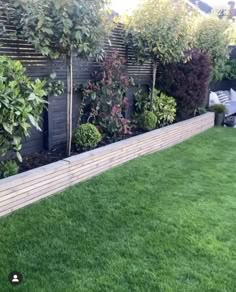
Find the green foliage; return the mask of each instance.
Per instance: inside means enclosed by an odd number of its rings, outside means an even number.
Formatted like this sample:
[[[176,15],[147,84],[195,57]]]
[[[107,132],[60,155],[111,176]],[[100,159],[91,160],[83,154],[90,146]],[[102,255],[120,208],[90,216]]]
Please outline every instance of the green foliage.
[[[180,61],[184,57],[184,53],[189,47],[189,16],[186,5],[182,0],[175,2],[171,0],[143,0],[138,8],[134,12],[132,16],[128,19],[127,28],[128,43],[131,44],[136,54],[137,59],[142,62],[149,56],[154,60],[160,59],[162,63],[167,63]]]
[[[148,91],[145,91],[141,89],[140,89],[134,94],[135,100],[135,112],[138,114],[143,114],[145,110],[150,110],[150,95]]]
[[[235,21],[231,22],[230,21],[229,29],[228,27],[227,33],[229,37],[230,41],[230,45],[234,46],[236,43],[236,25]]]
[[[157,119],[157,124],[158,126],[162,126],[173,123],[175,119],[176,115],[176,102],[174,98],[167,95],[159,90],[155,90],[154,93],[153,107],[152,112],[156,115]],[[150,94],[147,93],[149,92],[144,92],[140,90],[135,93],[135,108],[136,112],[138,115],[142,114],[146,111],[150,111],[151,109],[151,98]]]
[[[15,150],[17,157],[21,162],[22,159],[20,153],[22,146],[22,138],[29,136],[30,130],[32,126],[40,130],[40,125],[39,125],[41,116],[45,103],[43,98],[46,94],[46,91],[44,90],[45,82],[37,79],[33,81],[25,75],[25,70],[20,62],[11,60],[5,57],[0,57],[0,132],[0,153],[3,157],[9,150]]]
[[[142,123],[143,129],[150,131],[151,130],[155,129],[157,124],[157,117],[153,112],[149,111],[145,111],[142,117]]]
[[[223,19],[219,19],[216,15],[205,16],[201,15],[195,19],[193,27],[194,43],[194,47],[204,53],[207,53],[210,58],[212,66],[212,73],[211,80],[222,80],[224,73],[224,68],[228,58],[228,47],[230,43],[230,39],[228,33],[229,24],[227,20]]]
[[[227,113],[227,107],[226,109],[225,105],[221,104],[215,104],[213,105],[209,108],[211,112],[212,111],[216,113],[220,113],[218,114],[223,113]]]
[[[65,88],[64,82],[60,80],[56,80],[56,73],[52,73],[47,81],[47,92],[49,96],[58,96],[63,94],[64,92],[64,86]]]
[[[90,57],[99,52],[100,50],[100,44],[104,37],[104,24],[107,19],[104,13],[104,8],[106,4],[107,0],[42,0],[38,1],[32,0],[23,1],[19,0],[10,0],[10,4],[16,9],[10,10],[9,9],[10,15],[17,26],[17,32],[33,44],[37,50],[43,54],[52,58],[56,58],[63,54],[67,55],[74,50],[81,57]]]
[[[176,115],[176,102],[174,98],[169,96],[162,92],[157,90],[155,90],[155,94],[153,104],[153,111],[157,117],[157,124],[162,126],[173,123],[175,119]]]
[[[151,58],[153,62],[153,82],[151,100],[151,110],[153,107],[154,92],[156,81],[158,60],[165,64],[179,61],[186,58],[185,52],[190,48],[190,29],[189,24],[191,23],[186,2],[183,0],[174,1],[170,0],[143,0],[128,20],[126,29],[127,31],[127,41],[133,50],[138,62],[144,62],[147,58]]]
[[[227,79],[234,80],[236,79],[236,60],[234,59],[229,59],[225,64],[223,71],[223,79]]]
[[[100,133],[96,127],[92,124],[88,123],[87,124],[83,124],[77,128],[74,132],[73,138],[73,142],[75,145],[75,146],[85,150],[91,149],[96,147],[99,142],[100,142],[102,137]]]
[[[17,33],[24,39],[33,44],[37,51],[46,56],[53,58],[57,58],[62,55],[66,56],[67,70],[67,124],[67,142],[66,140],[67,155],[70,156],[72,135],[72,116],[73,82],[73,57],[75,54],[82,59],[94,57],[101,59],[104,51],[102,47],[107,32],[106,28],[110,28],[108,24],[112,23],[110,16],[105,8],[108,0],[28,0],[24,1],[20,0],[9,0],[10,4],[10,9],[5,9],[17,27]]]
[[[14,160],[7,160],[9,161],[0,162],[0,178],[4,178],[15,175],[17,174],[19,170],[19,166],[17,164]]]
[[[100,62],[101,66],[101,70],[95,73],[92,80],[85,85],[82,91],[83,91],[84,107],[82,117],[81,116],[82,122],[91,122],[99,127],[104,134],[110,138],[116,138],[120,135],[130,134],[131,132],[129,120],[124,116],[128,106],[128,102],[126,95],[127,90],[132,83],[132,81],[127,74],[125,66],[126,60],[120,57],[118,51],[105,55],[104,59]]]

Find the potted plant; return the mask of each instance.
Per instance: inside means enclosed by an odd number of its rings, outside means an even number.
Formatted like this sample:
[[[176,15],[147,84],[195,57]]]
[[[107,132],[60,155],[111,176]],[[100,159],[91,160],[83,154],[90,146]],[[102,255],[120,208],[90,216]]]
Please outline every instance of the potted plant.
[[[215,112],[215,126],[222,126],[224,124],[225,114],[227,113],[227,109],[226,109],[225,105],[221,104],[215,104],[211,106],[210,109],[213,112]]]

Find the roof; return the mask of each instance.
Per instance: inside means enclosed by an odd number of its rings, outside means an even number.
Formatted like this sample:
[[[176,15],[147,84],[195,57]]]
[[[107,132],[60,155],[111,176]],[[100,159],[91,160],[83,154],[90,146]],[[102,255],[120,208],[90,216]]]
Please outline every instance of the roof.
[[[196,8],[203,13],[208,14],[209,14],[214,10],[218,11],[219,18],[225,15],[229,15],[230,18],[235,18],[236,16],[236,6],[235,1],[223,0],[220,1],[216,3],[212,0],[188,0],[188,2],[191,6]]]
[[[205,2],[200,0],[188,0],[189,2],[197,7],[203,12],[208,14],[212,12],[213,8],[214,7],[212,7]]]

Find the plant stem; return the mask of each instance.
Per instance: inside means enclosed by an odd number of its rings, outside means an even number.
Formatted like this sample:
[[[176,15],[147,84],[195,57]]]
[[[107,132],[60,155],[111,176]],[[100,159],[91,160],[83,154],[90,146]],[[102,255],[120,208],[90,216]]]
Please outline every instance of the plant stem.
[[[67,156],[70,156],[71,154],[72,132],[72,120],[73,94],[73,65],[72,61],[73,55],[72,57],[72,52],[70,52],[66,59],[67,67],[67,146],[66,150]]]
[[[154,93],[156,85],[157,68],[157,61],[155,61],[157,60],[153,61],[153,84],[151,96],[151,103],[150,108],[151,106],[150,110],[153,111],[153,107]]]

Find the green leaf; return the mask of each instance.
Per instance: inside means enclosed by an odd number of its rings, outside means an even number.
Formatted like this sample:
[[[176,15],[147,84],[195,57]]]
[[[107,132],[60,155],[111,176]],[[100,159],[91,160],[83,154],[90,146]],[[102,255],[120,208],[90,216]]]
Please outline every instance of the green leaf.
[[[16,152],[17,159],[18,159],[20,163],[21,161],[21,164],[23,160],[21,155],[20,152]]]
[[[51,51],[49,47],[44,47],[40,48],[40,50],[42,54],[47,56],[50,55]]]
[[[50,78],[53,79],[55,79],[57,75],[56,72],[54,72],[50,74]]]
[[[28,116],[31,123],[36,129],[41,130],[37,122],[34,117],[30,114]]]
[[[43,28],[45,27],[41,28],[41,30],[49,35],[53,35],[54,34],[52,29],[48,28]]]
[[[35,100],[37,97],[34,93],[31,93],[28,98],[29,101]]]
[[[77,31],[75,34],[75,36],[76,40],[81,41],[82,40],[82,36],[81,31]]]
[[[13,125],[5,123],[3,123],[3,127],[5,131],[6,131],[10,134],[12,134],[13,130]]]

